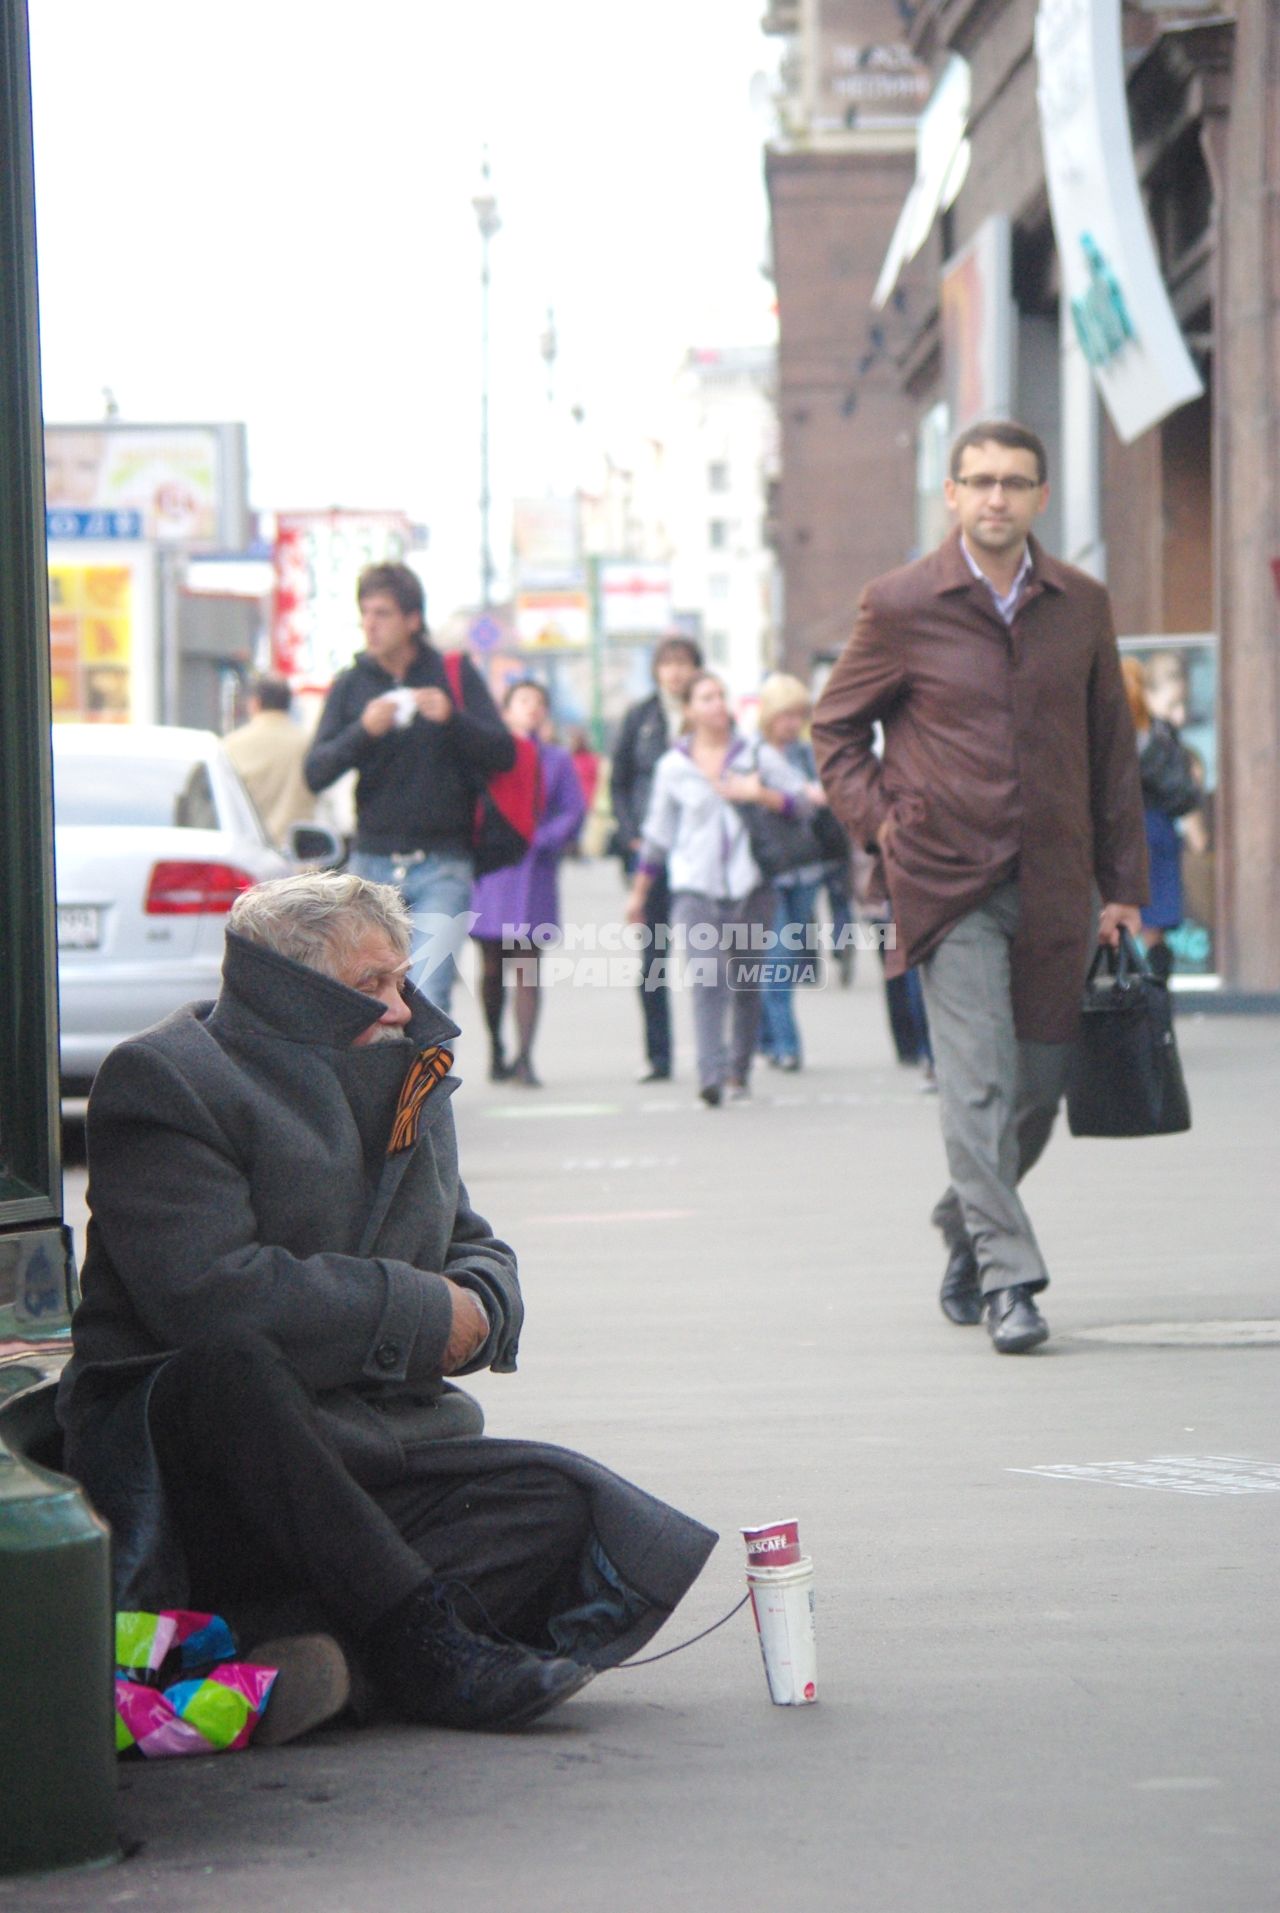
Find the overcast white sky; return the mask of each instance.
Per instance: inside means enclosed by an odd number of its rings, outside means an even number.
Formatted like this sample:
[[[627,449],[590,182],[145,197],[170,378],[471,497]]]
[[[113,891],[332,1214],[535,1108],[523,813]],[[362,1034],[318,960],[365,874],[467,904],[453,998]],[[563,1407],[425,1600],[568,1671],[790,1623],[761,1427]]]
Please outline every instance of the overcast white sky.
[[[756,343],[772,336],[771,289],[760,273],[767,228],[761,149],[766,127],[749,102],[752,77],[773,59],[758,29],[762,0],[545,0],[358,0],[31,0],[45,412],[52,422],[102,416],[102,386],[114,390],[124,418],[247,421],[255,506],[398,506],[430,526],[432,615],[478,592],[479,243],[471,201],[487,142],[503,229],[493,244],[493,453],[496,559],[505,564],[504,500],[545,486],[550,438],[563,465],[569,428],[549,432],[539,340],[548,303],[557,311],[559,411],[585,406],[584,451],[606,444],[619,455],[657,420],[662,394],[688,345]]]

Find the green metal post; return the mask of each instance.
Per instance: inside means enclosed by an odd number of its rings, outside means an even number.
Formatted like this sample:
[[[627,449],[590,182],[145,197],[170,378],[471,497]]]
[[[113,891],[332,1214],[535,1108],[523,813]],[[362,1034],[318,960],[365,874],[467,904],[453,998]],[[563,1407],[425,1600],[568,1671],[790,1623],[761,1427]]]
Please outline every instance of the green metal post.
[[[44,1870],[117,1858],[112,1629],[108,1532],[73,1484],[0,1448],[0,1662],[4,1685],[4,1730],[0,1737],[0,1874]]]
[[[32,1223],[52,1224],[55,1268],[61,1200],[57,1124],[56,970],[54,961],[47,592],[29,45],[26,0],[8,0],[0,9],[0,418],[0,840],[0,888],[4,893],[0,1082],[6,1128],[0,1190],[0,1239],[13,1246],[14,1233]],[[25,1394],[4,1403],[0,1446],[0,1873],[38,1870],[116,1858],[111,1603],[107,1533],[73,1483],[30,1462],[13,1431]],[[36,1262],[28,1259],[23,1309],[42,1317],[45,1292]]]

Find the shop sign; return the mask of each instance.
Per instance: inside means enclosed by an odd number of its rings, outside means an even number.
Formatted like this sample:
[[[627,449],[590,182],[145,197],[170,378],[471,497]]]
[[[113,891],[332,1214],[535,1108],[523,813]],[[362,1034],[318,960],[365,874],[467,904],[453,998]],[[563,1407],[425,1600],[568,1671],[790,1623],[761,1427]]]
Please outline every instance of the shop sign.
[[[585,591],[565,590],[518,591],[514,604],[516,638],[521,647],[552,648],[583,648],[590,640],[590,597]]]
[[[1079,341],[1118,436],[1127,444],[1204,390],[1173,313],[1145,216],[1133,154],[1125,88],[1119,0],[1040,0],[1036,21],[1037,92],[1048,193],[1064,288]]]
[[[904,265],[917,255],[927,239],[937,215],[953,203],[965,181],[970,159],[970,144],[966,137],[971,99],[970,65],[958,54],[950,55],[917,125],[916,177],[902,207],[872,298],[873,307],[880,310],[889,300]]]
[[[671,628],[672,594],[670,570],[666,564],[657,562],[606,560],[600,566],[600,591],[604,634],[609,638],[654,636],[664,634]]]
[[[535,572],[564,573],[577,567],[579,553],[579,504],[575,497],[548,496],[540,498],[517,498],[513,508],[513,552],[517,568],[522,576]]]
[[[83,540],[100,541],[123,540],[134,542],[142,539],[144,530],[142,514],[134,510],[78,510],[59,509],[46,511],[46,537],[50,540]]]
[[[55,721],[129,722],[140,714],[134,708],[133,666],[136,614],[133,570],[129,564],[74,564],[55,562],[49,568],[49,616],[52,713]]]
[[[1011,290],[1011,224],[1006,214],[994,214],[983,221],[970,241],[943,266],[940,299],[945,385],[951,432],[960,432],[977,420],[1011,416],[1014,358],[1014,308]]]

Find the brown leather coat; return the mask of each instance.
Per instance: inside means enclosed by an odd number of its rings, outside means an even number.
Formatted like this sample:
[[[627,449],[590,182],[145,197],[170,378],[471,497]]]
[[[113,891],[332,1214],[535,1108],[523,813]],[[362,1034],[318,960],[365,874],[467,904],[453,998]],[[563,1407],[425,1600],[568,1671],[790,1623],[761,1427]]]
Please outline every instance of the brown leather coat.
[[[1071,1040],[1094,936],[1093,885],[1106,902],[1141,904],[1148,896],[1144,821],[1134,735],[1124,692],[1107,593],[1094,579],[1052,558],[1030,539],[1033,569],[1010,628],[1005,625],[986,586],[970,572],[956,533],[931,555],[873,581],[864,592],[854,633],[818,702],[812,730],[818,766],[833,808],[861,843],[871,846],[887,818],[884,868],[897,926],[897,950],[889,953],[890,974],[917,963],[1003,880],[1017,874],[1022,916],[1013,949],[1013,1004],[1019,1037],[1048,1042]],[[883,760],[873,752],[873,726],[884,726]]]

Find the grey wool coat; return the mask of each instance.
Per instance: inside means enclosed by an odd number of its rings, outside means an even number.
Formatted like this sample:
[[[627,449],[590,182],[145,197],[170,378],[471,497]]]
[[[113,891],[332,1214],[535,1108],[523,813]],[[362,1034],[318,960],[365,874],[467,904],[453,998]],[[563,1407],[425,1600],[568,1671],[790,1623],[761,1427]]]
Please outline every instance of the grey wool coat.
[[[582,1564],[580,1657],[604,1667],[626,1657],[655,1632],[696,1576],[717,1539],[712,1531],[569,1449],[483,1437],[480,1405],[440,1375],[452,1317],[446,1278],[477,1293],[490,1318],[490,1334],[467,1369],[515,1370],[523,1311],[514,1253],[471,1208],[459,1174],[449,1075],[422,1103],[415,1141],[391,1158],[385,1152],[398,1096],[413,1055],[428,1044],[450,1044],[457,1028],[412,990],[408,1041],[351,1047],[381,1012],[376,1001],[230,933],[218,1002],[192,1005],[113,1051],[97,1076],[88,1112],[91,1218],[72,1348],[58,1397],[68,1467],[112,1526],[118,1606],[181,1606],[186,1588],[145,1423],[148,1388],[166,1357],[234,1323],[271,1337],[316,1391],[322,1422],[355,1479],[374,1489],[415,1477],[533,1464],[558,1466],[590,1494],[596,1531]]]

